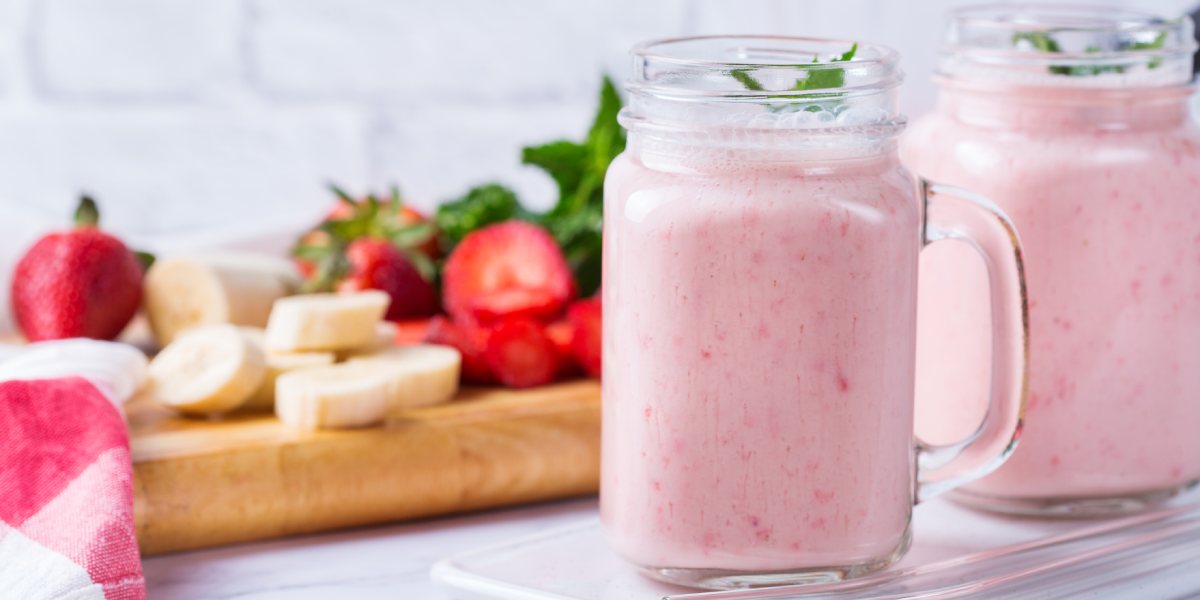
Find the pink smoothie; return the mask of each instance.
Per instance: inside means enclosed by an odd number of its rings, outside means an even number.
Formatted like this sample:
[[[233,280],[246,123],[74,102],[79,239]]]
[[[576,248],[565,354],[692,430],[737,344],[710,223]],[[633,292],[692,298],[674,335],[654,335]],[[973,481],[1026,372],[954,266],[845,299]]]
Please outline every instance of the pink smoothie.
[[[610,166],[606,183],[604,259],[605,357],[601,511],[608,539],[621,555],[643,566],[768,571],[848,566],[888,559],[905,544],[913,495],[913,382],[919,206],[913,181],[892,153],[874,157],[822,162],[767,152],[693,149],[687,157],[657,155],[632,146]]]
[[[1025,431],[1019,448],[999,471],[966,487],[969,491],[1007,498],[1117,497],[1170,489],[1200,478],[1200,130],[1187,121],[1186,88],[1116,92],[1044,88],[1024,92],[1002,88],[967,91],[944,84],[938,112],[917,121],[903,141],[902,155],[913,170],[928,178],[968,187],[993,199],[1012,217],[1024,241],[1031,320],[1031,380]],[[977,424],[986,399],[978,382],[988,377],[988,324],[983,269],[970,250],[945,245],[923,256],[918,373],[918,432],[942,440],[957,438]]]

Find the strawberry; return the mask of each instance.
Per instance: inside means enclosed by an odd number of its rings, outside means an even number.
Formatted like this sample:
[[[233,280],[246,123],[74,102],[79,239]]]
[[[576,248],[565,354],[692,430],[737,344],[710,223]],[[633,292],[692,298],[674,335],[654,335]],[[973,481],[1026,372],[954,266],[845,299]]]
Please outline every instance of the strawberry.
[[[351,242],[345,253],[350,269],[336,285],[338,292],[349,292],[373,289],[385,291],[392,298],[385,318],[391,320],[397,320],[430,315],[438,311],[438,304],[434,288],[417,270],[402,253],[389,242],[381,239],[363,238]]]
[[[530,318],[517,317],[502,320],[495,325],[488,336],[484,358],[498,380],[508,387],[521,388],[537,386],[552,382],[560,372],[559,355],[554,343],[547,335],[542,324]]]
[[[476,319],[487,322],[506,316],[520,316],[546,320],[554,319],[574,296],[576,291],[571,271],[561,250],[548,232],[540,227],[523,221],[505,221],[472,232],[463,239],[447,259],[443,273],[443,297],[446,310],[457,321]]]
[[[385,212],[380,216],[397,229],[421,226],[431,222],[427,216],[405,204],[399,203],[398,211]],[[352,218],[361,207],[371,201],[366,198],[358,200],[352,199],[343,192],[338,192],[342,199],[333,207],[325,217],[325,221],[343,220]],[[412,244],[412,248],[421,252],[431,259],[440,258],[441,252],[436,235],[431,233]],[[398,196],[398,191],[393,189],[392,194],[394,198]],[[384,204],[383,200],[375,198],[375,203]]]
[[[471,324],[457,324],[441,316],[435,316],[430,320],[425,336],[425,342],[446,345],[456,348],[462,356],[461,378],[466,382],[480,384],[494,383],[496,379],[484,356],[490,331]]]
[[[480,323],[491,323],[506,317],[521,316],[544,320],[552,317],[561,312],[562,302],[555,294],[542,290],[518,288],[510,288],[484,294],[470,300],[467,307],[471,318]]]
[[[99,215],[94,201],[84,195],[76,212],[74,230],[48,234],[37,241],[17,263],[11,286],[11,303],[16,321],[28,340],[35,341],[76,337],[87,337],[106,340],[116,338],[134,316],[140,303],[143,268],[137,256],[118,239],[98,229]]]
[[[572,326],[571,350],[576,362],[590,375],[594,377],[601,377],[602,333],[602,317],[601,302],[598,297],[582,300],[573,303],[568,309],[567,317]]]
[[[413,344],[419,344],[425,340],[432,321],[431,317],[396,321],[396,335],[393,343],[400,345]]]
[[[580,372],[573,353],[572,342],[574,334],[574,327],[568,319],[561,319],[545,326],[545,333],[554,345],[559,358],[560,370],[559,376],[565,378],[577,376]]]
[[[438,311],[437,293],[431,282],[434,276],[434,263],[425,248],[431,243],[436,246],[436,231],[429,221],[410,222],[421,216],[403,205],[396,191],[386,204],[372,195],[358,202],[334,187],[342,202],[318,228],[302,236],[293,251],[300,271],[306,278],[304,292],[348,291],[378,289],[387,292],[391,298],[387,318],[392,320],[429,316]]]

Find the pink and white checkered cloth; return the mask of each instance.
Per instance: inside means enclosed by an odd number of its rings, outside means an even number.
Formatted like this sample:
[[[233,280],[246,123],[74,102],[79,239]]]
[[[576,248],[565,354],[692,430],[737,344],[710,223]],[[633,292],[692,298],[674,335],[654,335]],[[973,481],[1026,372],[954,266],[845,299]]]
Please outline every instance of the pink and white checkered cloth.
[[[120,405],[140,385],[145,373],[145,359],[138,350],[119,344],[81,340],[35,344],[15,358],[0,363],[0,598],[144,599],[145,587],[135,535],[132,508],[132,473],[128,435]]]

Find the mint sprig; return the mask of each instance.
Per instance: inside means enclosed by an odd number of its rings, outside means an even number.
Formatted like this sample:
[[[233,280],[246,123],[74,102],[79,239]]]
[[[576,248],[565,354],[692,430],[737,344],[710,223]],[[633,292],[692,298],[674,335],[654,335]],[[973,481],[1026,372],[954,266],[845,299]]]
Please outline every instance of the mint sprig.
[[[522,148],[522,163],[540,168],[553,179],[558,189],[558,199],[554,207],[544,213],[532,213],[523,208],[515,192],[496,182],[474,187],[462,196],[444,204],[437,211],[435,220],[441,233],[441,245],[447,252],[470,232],[487,225],[511,219],[520,219],[541,225],[552,234],[564,252],[582,295],[589,296],[599,288],[600,278],[604,179],[609,163],[625,149],[626,135],[616,118],[623,104],[611,78],[603,77],[598,108],[586,137],[581,141],[561,139]]]
[[[790,91],[806,91],[841,88],[845,82],[845,70],[841,68],[811,68],[815,64],[826,64],[852,61],[858,50],[858,44],[854,43],[849,50],[831,59],[827,62],[822,62],[819,56],[815,55],[810,63],[791,65],[777,65],[781,68],[787,68],[791,66],[804,72],[805,76],[796,80]],[[753,91],[766,91],[765,87],[750,74],[750,69],[743,68],[731,70],[729,74],[748,90]]]
[[[762,84],[758,81],[749,73],[749,69],[735,69],[730,72],[731,76],[744,86],[747,90],[754,91],[764,91]]]
[[[1126,65],[1051,65],[1046,68],[1052,74],[1071,76],[1095,76],[1107,73],[1123,74],[1128,70]],[[1049,32],[1017,32],[1012,37],[1012,44],[1017,45],[1022,42],[1027,42],[1040,52],[1053,53],[1058,53],[1062,52],[1061,46]],[[1120,47],[1118,51],[1140,51],[1161,49],[1165,44],[1167,37],[1166,31],[1158,33],[1154,40],[1148,41],[1136,41],[1124,44]],[[1156,69],[1162,65],[1162,58],[1154,57],[1147,64],[1147,69]],[[1098,53],[1103,50],[1096,46],[1089,46],[1085,49],[1086,53]]]

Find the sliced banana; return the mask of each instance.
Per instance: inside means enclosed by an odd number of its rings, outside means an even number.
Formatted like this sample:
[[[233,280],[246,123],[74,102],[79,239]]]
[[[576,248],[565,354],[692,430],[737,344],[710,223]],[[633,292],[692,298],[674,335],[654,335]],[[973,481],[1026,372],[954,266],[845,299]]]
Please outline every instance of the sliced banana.
[[[264,353],[234,325],[212,325],[188,330],[180,335],[150,362],[148,372],[153,397],[164,404],[186,413],[199,414],[221,413],[237,408],[247,401],[263,380],[266,370]]]
[[[330,351],[347,350],[367,346],[376,338],[376,324],[381,322],[390,301],[386,293],[374,290],[344,294],[310,294],[277,299],[266,324],[266,349],[273,351]]]
[[[264,347],[265,336],[263,328],[241,327],[240,331],[264,351],[266,371],[262,382],[241,408],[248,410],[268,410],[274,407],[276,381],[280,374],[294,370],[332,365],[337,357],[331,352],[299,352],[291,353],[266,351]]]
[[[279,419],[286,424],[307,429],[327,429],[365,427],[381,422],[386,417],[390,396],[390,380],[386,373],[369,365],[357,364],[339,364],[330,366],[292,371],[280,375],[276,383],[275,411]]]
[[[274,301],[297,291],[301,279],[290,261],[266,255],[224,253],[207,255],[164,257],[156,261],[147,272],[144,281],[144,303],[151,327],[161,345],[168,345],[184,330],[206,324],[229,323],[237,325],[265,326]]]
[[[394,346],[397,333],[397,325],[389,321],[382,321],[376,324],[374,336],[370,342],[366,345],[361,347],[339,351],[337,357],[339,361],[345,361],[357,356],[369,355],[384,351]]]
[[[351,357],[346,365],[367,365],[387,374],[389,382],[389,411],[394,411],[443,403],[453,398],[458,389],[461,356],[458,351],[448,346],[420,344],[392,347],[376,354]]]

